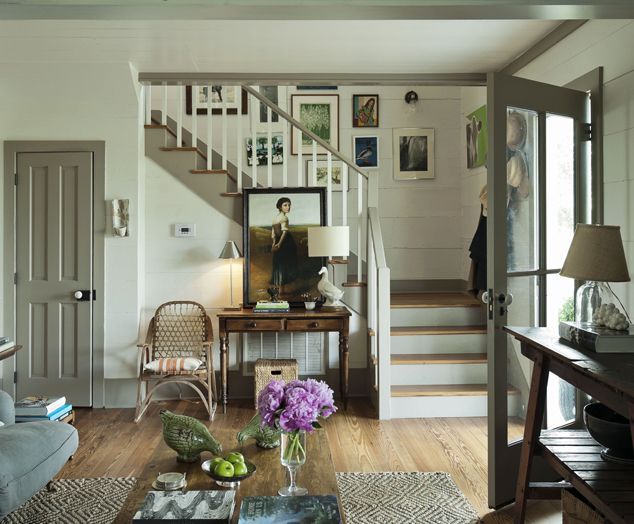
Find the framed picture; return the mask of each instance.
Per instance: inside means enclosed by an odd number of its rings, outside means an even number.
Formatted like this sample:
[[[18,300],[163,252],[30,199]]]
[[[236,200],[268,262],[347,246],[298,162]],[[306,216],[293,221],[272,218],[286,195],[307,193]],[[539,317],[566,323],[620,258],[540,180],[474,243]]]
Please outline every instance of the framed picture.
[[[297,90],[337,90],[339,86],[319,86],[300,85],[296,86]]]
[[[427,179],[432,179],[435,177],[434,170],[434,129],[405,128],[403,129],[393,129],[394,178],[398,180]]]
[[[276,105],[280,106],[279,101],[279,91],[278,86],[260,86],[259,89],[260,94],[261,94],[267,98]],[[264,103],[259,103],[260,109],[259,119],[259,123],[267,123],[267,107]],[[273,111],[271,111],[271,122],[275,123],[279,122],[279,115]]]
[[[339,150],[339,95],[291,95],[291,115],[323,140]],[[302,154],[312,154],[312,139],[302,134]],[[298,155],[299,145],[297,141],[297,131],[293,129],[291,140],[291,154]],[[318,144],[317,149],[317,154],[324,154],[327,152]]]
[[[256,150],[257,165],[268,165],[268,155],[269,151],[268,142],[268,133],[256,133]],[[280,133],[272,133],[271,142],[272,140],[272,164],[274,165],[283,163],[283,135]],[[245,141],[246,147],[247,162],[248,166],[252,166],[252,137],[247,137]]]
[[[214,85],[211,90],[212,92],[212,115],[222,114],[222,102],[225,101],[227,106],[227,114],[233,115],[237,114],[238,102],[236,96],[238,88],[234,86],[226,86]],[[208,86],[198,86],[198,100],[197,115],[207,115],[207,101],[209,94],[209,90]],[[186,114],[192,115],[192,86],[186,86]],[[241,90],[242,104],[242,115],[248,114],[248,99],[246,90]]]
[[[303,304],[302,293],[318,296],[317,285],[320,278],[318,272],[325,263],[324,257],[308,257],[307,233],[308,227],[325,225],[325,188],[312,188],[247,188],[243,189],[244,199],[244,294],[243,301],[245,305],[253,305],[259,300],[269,300],[269,289],[276,288],[279,292],[279,298],[295,305]]]
[[[331,187],[332,191],[347,191],[349,187],[343,188],[343,162],[336,160],[332,160],[331,181]],[[316,185],[322,187],[327,187],[328,167],[328,160],[317,160],[316,165]],[[308,160],[307,163],[306,172],[308,179],[312,181],[313,164],[313,160]]]
[[[379,94],[374,95],[353,95],[353,112],[352,125],[354,128],[369,127],[379,127]]]
[[[379,166],[378,151],[379,140],[378,136],[353,136],[353,149],[355,164],[360,167],[365,169],[378,168]]]
[[[487,111],[486,104],[468,115],[467,118],[469,121],[466,126],[467,162],[467,168],[471,169],[485,165],[487,160],[488,144]]]

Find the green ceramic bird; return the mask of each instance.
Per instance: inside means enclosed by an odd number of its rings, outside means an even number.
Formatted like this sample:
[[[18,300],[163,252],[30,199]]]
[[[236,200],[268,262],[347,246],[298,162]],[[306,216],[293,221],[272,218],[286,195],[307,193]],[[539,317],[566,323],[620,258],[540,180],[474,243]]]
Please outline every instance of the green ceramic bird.
[[[161,410],[160,415],[163,425],[163,437],[166,444],[171,448],[177,452],[177,461],[189,463],[199,461],[201,451],[209,451],[218,456],[222,451],[222,446],[211,434],[205,425],[195,418],[187,416],[175,414],[167,410]]]
[[[279,430],[268,427],[262,428],[260,426],[260,417],[257,413],[241,431],[237,433],[237,441],[241,444],[250,438],[255,438],[257,446],[266,449],[274,448],[280,445],[280,439],[281,431]]]

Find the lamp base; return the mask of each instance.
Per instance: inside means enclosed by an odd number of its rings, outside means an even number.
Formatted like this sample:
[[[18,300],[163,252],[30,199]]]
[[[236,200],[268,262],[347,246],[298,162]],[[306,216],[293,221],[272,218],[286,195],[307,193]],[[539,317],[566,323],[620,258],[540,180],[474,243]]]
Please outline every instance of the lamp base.
[[[234,305],[236,306],[226,306],[222,308],[225,311],[234,311],[241,310],[243,306],[239,305]]]
[[[597,312],[602,304],[611,302],[612,294],[604,282],[593,281],[589,281],[578,288],[576,295],[575,320],[585,326],[591,327],[596,325],[593,318],[596,311]]]

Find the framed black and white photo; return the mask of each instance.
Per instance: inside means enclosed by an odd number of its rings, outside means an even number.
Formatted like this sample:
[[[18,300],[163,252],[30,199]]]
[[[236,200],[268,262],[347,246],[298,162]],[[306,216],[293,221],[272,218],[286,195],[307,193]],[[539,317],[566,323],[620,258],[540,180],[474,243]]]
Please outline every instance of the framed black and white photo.
[[[325,263],[324,257],[308,257],[308,227],[325,226],[325,188],[297,188],[244,188],[244,272],[243,301],[245,305],[253,305],[259,300],[269,300],[269,288],[277,288],[280,300],[285,300],[294,305],[303,304],[302,294],[308,293],[313,296],[318,296],[317,285],[320,279],[318,272]]]
[[[213,85],[211,88],[211,95],[212,115],[221,115],[224,102],[228,116],[238,114],[238,96],[241,96],[241,114],[244,115],[248,114],[248,100],[246,91],[235,86],[229,86]],[[186,86],[186,114],[191,115],[193,104],[193,92],[197,92],[198,100],[196,115],[207,115],[207,103],[210,92],[209,86]],[[240,90],[241,94],[237,95]]]
[[[434,129],[402,128],[393,130],[394,179],[399,180],[432,179],[435,177],[434,164]]]

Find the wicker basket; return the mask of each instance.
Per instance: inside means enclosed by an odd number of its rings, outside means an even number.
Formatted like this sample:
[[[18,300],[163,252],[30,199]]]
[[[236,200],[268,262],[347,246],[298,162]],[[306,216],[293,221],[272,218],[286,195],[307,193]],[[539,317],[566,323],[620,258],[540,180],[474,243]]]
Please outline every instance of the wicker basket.
[[[255,364],[254,381],[255,405],[257,410],[257,399],[260,392],[271,380],[281,381],[282,380],[287,382],[298,378],[298,367],[296,359],[257,359]]]

